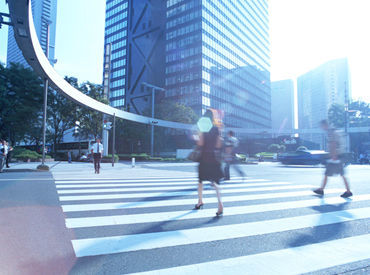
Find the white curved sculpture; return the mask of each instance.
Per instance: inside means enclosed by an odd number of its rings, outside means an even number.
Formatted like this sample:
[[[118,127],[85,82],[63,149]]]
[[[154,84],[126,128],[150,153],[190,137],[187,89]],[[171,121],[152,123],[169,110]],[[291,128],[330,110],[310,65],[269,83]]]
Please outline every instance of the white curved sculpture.
[[[40,77],[49,79],[50,85],[56,90],[77,103],[84,106],[105,114],[140,123],[172,128],[189,130],[193,129],[193,125],[155,119],[131,113],[117,109],[96,100],[84,94],[72,86],[59,75],[50,64],[42,49],[37,36],[33,21],[31,4],[31,0],[9,0],[8,2],[11,19],[14,29],[15,38],[19,47],[22,51],[25,58],[29,64]]]

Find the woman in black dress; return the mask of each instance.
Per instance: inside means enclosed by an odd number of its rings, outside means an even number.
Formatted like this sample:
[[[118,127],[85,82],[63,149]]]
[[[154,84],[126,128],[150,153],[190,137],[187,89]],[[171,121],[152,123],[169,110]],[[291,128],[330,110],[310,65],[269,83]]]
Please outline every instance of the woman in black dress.
[[[200,155],[198,171],[199,173],[198,196],[198,203],[195,207],[195,209],[201,209],[204,205],[202,200],[203,194],[203,181],[210,181],[214,187],[216,191],[218,202],[218,210],[216,214],[218,216],[223,215],[223,205],[221,200],[221,196],[219,186],[220,181],[223,177],[221,166],[221,161],[216,157],[222,146],[222,142],[219,128],[215,124],[213,114],[211,110],[207,110],[204,116],[209,118],[212,122],[213,126],[209,132],[205,132],[201,133],[198,142],[198,146],[200,149],[201,154]]]

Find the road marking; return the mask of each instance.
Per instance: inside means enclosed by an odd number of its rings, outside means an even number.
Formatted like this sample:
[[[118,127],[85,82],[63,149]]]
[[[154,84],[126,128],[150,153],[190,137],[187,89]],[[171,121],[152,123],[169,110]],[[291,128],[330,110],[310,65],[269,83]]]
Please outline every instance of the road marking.
[[[200,211],[195,210],[185,211],[161,212],[154,213],[140,214],[92,217],[74,218],[66,218],[66,224],[67,228],[78,228],[87,227],[106,226],[130,224],[169,221],[173,221],[214,217],[215,213],[215,209],[207,209]],[[232,215],[238,215],[283,210],[308,207],[321,206],[332,204],[341,204],[348,202],[347,200],[339,197],[339,198],[316,199],[310,200],[274,203],[234,207],[229,207],[225,209],[225,215],[229,216]],[[354,196],[351,201],[356,202],[370,200],[370,194],[365,195]]]
[[[260,274],[269,275],[284,274],[288,275],[312,272],[332,267],[370,259],[370,253],[369,245],[370,241],[370,233],[364,235],[356,236],[313,244],[274,251],[251,255],[203,263],[183,266],[179,266],[171,268],[138,273],[133,273],[136,275],[171,275],[204,274],[204,275],[245,274],[247,270],[252,274]]]
[[[190,205],[194,206],[196,202],[192,197],[187,199],[164,200],[129,202],[110,203],[92,204],[84,204],[62,205],[63,212],[90,211],[120,209],[139,208],[173,206],[186,205]],[[233,202],[255,200],[272,199],[281,198],[298,197],[314,195],[312,191],[299,191],[297,192],[286,192],[280,193],[260,194],[237,196],[227,196],[222,198],[223,202]],[[340,189],[326,189],[324,193],[328,194],[338,193],[344,190]],[[204,198],[205,203],[217,203],[217,198],[213,197],[211,198]]]
[[[161,183],[167,182],[168,183],[175,183],[180,182],[184,183],[189,182],[198,182],[198,178],[180,179],[174,179],[168,178],[170,179],[161,179],[145,180],[123,179],[101,180],[72,180],[68,181],[64,180],[55,180],[56,184],[66,184],[79,183],[79,184],[86,183],[88,184],[97,183],[147,183],[152,184],[156,182]],[[265,182],[270,180],[262,179],[251,179],[249,180],[244,180],[244,182]],[[243,179],[238,179],[234,178],[230,181],[226,181],[225,184],[229,182],[239,182]]]
[[[156,198],[165,197],[188,196],[194,195],[197,193],[196,189],[191,190],[178,192],[173,191],[168,192],[164,191],[163,192],[143,193],[118,194],[100,195],[91,195],[69,196],[59,196],[60,201],[66,201],[89,200],[97,200],[116,199],[139,198],[151,198],[158,197]],[[246,192],[271,191],[279,190],[300,189],[305,189],[314,187],[309,185],[299,185],[293,186],[279,186],[259,188],[242,188],[222,190],[222,194],[228,194]],[[204,190],[202,194],[213,194],[216,192],[213,190]]]
[[[198,182],[194,181],[192,182],[176,182],[154,183],[112,183],[114,184],[109,183],[87,184],[62,184],[56,183],[57,189],[78,188],[101,187],[153,187],[166,186],[166,188],[169,186],[176,188],[175,186],[180,185],[197,186]],[[221,184],[222,187],[227,186],[249,186],[270,185],[275,182],[266,180],[260,180],[244,182],[233,180],[235,181],[229,181]],[[280,184],[294,184],[291,182],[276,182]]]
[[[163,232],[147,233],[131,235],[71,240],[77,257],[100,255],[151,249],[208,242],[268,234],[286,231],[332,224],[370,218],[370,207],[354,209],[343,211],[339,211],[294,217],[239,224],[226,225],[202,228],[180,230]]]
[[[154,191],[161,192],[172,191],[176,190],[181,191],[187,190],[191,191],[198,187],[196,183],[195,184],[183,186],[157,186],[149,187],[145,186],[143,187],[137,186],[127,187],[127,184],[123,187],[119,186],[116,188],[101,188],[95,189],[91,188],[87,189],[86,188],[82,189],[70,188],[66,189],[57,187],[57,192],[60,194],[67,194],[90,193],[99,193],[122,192],[127,192],[150,191]],[[276,185],[286,186],[287,185],[293,186],[292,183],[286,182],[271,182],[267,183],[258,183],[252,184],[254,183],[240,184],[228,184],[220,185],[220,189],[223,190],[241,188],[264,187],[276,187]],[[296,186],[303,186],[301,185],[293,185]],[[108,187],[106,186],[98,186],[101,187]]]

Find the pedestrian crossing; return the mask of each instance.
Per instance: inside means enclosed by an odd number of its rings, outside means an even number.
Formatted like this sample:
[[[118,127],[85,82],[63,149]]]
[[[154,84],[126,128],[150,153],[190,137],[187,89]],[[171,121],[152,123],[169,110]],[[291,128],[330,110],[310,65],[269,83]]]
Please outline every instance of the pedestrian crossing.
[[[133,252],[137,258],[139,253],[145,255],[140,265],[128,266],[119,273],[160,274],[190,274],[196,272],[200,274],[299,274],[370,259],[369,245],[370,237],[368,226],[370,219],[370,194],[361,194],[345,200],[339,196],[343,190],[334,188],[325,190],[325,198],[315,197],[311,190],[316,186],[291,182],[249,178],[243,181],[237,177],[221,185],[224,207],[224,216],[220,218],[214,217],[217,210],[217,200],[213,189],[205,184],[204,193],[205,210],[192,210],[197,202],[197,179],[193,177],[177,178],[144,178],[136,179],[85,179],[55,180],[56,186],[68,229],[73,233],[72,245],[77,257],[97,256],[121,253],[126,253],[128,258]],[[346,236],[344,228],[356,224],[357,233]],[[206,256],[193,257],[193,253],[198,254],[198,250],[203,251]],[[155,261],[158,255],[168,255],[165,260]],[[258,240],[257,245],[249,248],[248,243]],[[330,227],[334,231],[331,236],[327,232]],[[356,244],[347,249],[348,243]],[[307,236],[311,236],[312,240],[307,242]]]

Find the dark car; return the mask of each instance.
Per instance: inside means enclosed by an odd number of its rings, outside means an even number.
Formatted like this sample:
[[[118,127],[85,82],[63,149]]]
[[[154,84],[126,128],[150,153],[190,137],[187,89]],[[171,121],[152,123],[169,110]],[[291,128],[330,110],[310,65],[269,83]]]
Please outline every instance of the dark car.
[[[282,164],[293,165],[316,165],[325,163],[325,161],[328,157],[328,153],[324,151],[318,150],[296,150],[298,151],[282,153],[278,155],[278,161],[282,163]]]

